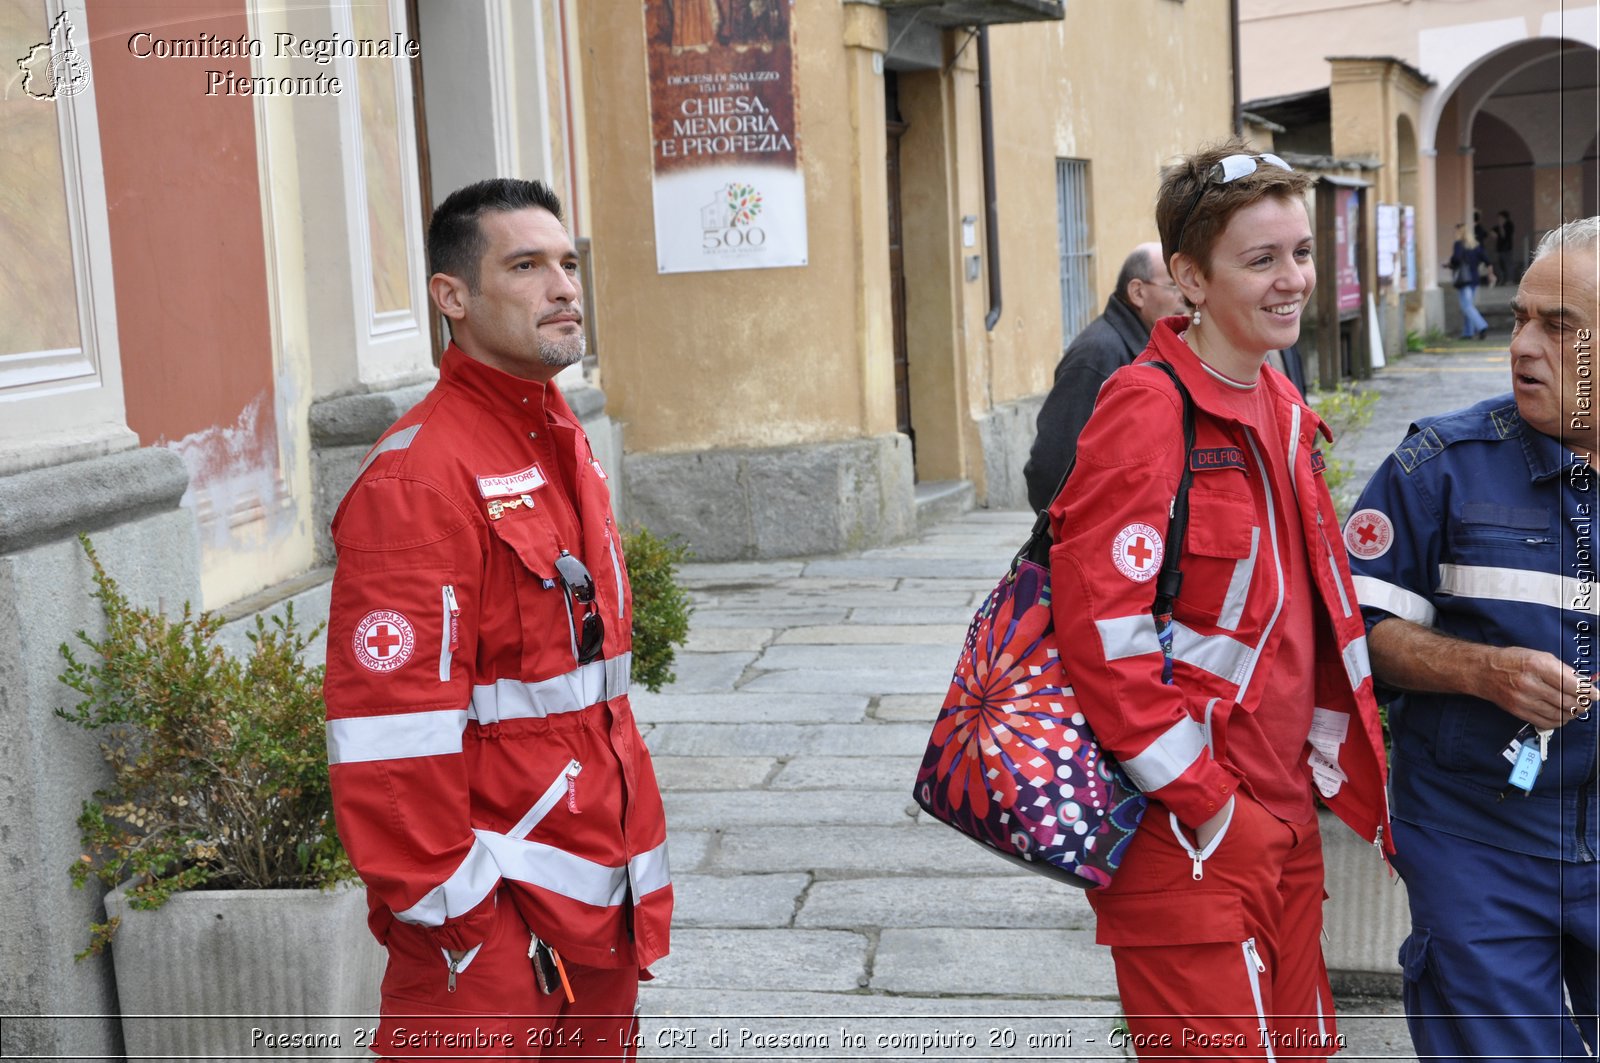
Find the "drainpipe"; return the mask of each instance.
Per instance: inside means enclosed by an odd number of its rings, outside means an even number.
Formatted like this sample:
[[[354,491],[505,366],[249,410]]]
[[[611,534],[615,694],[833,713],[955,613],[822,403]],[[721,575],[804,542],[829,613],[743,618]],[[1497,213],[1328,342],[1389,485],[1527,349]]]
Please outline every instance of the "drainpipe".
[[[1241,52],[1239,21],[1239,0],[1230,0],[1229,10],[1232,65],[1232,117],[1234,134],[1239,135],[1243,134]]]
[[[979,28],[977,37],[978,75],[979,80],[981,145],[986,215],[986,253],[988,260],[988,290],[990,308],[985,320],[986,331],[992,331],[998,322],[1002,310],[997,201],[988,36],[987,25]]]

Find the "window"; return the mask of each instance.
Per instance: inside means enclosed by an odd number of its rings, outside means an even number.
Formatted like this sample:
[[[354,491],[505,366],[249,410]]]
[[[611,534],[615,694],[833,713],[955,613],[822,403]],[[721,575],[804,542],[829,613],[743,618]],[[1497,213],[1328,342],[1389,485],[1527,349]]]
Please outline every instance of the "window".
[[[1063,347],[1094,318],[1097,310],[1093,284],[1094,263],[1088,216],[1088,164],[1087,160],[1057,159],[1058,220],[1063,338]]]

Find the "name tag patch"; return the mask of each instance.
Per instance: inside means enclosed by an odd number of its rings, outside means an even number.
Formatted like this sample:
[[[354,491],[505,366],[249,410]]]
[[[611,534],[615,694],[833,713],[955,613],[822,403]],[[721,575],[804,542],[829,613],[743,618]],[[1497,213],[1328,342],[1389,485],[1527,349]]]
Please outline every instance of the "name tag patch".
[[[1326,461],[1322,451],[1318,448],[1311,451],[1310,463],[1313,471],[1319,473],[1323,473],[1326,468]]]
[[[1229,446],[1212,448],[1197,448],[1192,451],[1190,457],[1190,470],[1195,471],[1205,471],[1228,468],[1234,468],[1242,471],[1246,470],[1242,448]]]
[[[487,499],[500,497],[521,495],[544,486],[547,480],[536,462],[535,463],[524,469],[502,475],[477,477],[478,487],[483,498]]]

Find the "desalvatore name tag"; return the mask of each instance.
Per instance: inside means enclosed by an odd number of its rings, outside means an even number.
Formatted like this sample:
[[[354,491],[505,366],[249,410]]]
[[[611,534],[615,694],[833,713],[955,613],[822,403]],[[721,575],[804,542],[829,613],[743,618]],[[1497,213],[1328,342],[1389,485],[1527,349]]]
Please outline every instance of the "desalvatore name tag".
[[[477,477],[477,483],[481,496],[486,499],[521,495],[544,486],[547,481],[538,464],[534,463],[524,469],[501,475]]]

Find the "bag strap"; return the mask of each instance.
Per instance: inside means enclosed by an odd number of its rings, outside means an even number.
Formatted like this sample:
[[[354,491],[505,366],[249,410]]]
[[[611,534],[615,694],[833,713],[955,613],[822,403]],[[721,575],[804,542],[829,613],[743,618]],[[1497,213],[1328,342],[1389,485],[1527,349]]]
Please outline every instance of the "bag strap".
[[[1172,604],[1179,592],[1183,577],[1180,562],[1186,539],[1189,516],[1189,492],[1192,480],[1191,456],[1195,441],[1194,409],[1192,397],[1174,369],[1163,360],[1146,363],[1165,373],[1174,386],[1181,400],[1184,450],[1179,483],[1169,506],[1168,546],[1155,582],[1156,595],[1151,607],[1163,653],[1163,683],[1170,683],[1172,676],[1172,641],[1173,637]],[[1038,516],[1028,538],[1013,559],[1011,569],[1013,575],[1022,559],[1048,568],[1052,539],[1048,506]],[[1076,452],[1052,497],[1060,496],[1076,463]]]
[[[1166,374],[1175,386],[1182,403],[1182,418],[1185,452],[1178,490],[1169,509],[1169,538],[1182,546],[1188,518],[1188,492],[1193,475],[1189,467],[1189,455],[1194,445],[1193,403],[1190,394],[1170,365],[1161,361],[1142,363],[1158,368]],[[1011,566],[1013,573],[1018,562],[1025,560],[1047,567],[1049,550],[1053,543],[1050,531],[1049,511],[1047,507],[1039,513],[1027,539],[1014,557]],[[1158,596],[1164,587],[1169,587],[1168,600],[1176,597],[1181,580],[1181,571],[1177,565],[1180,551],[1168,551],[1157,581]],[[1057,498],[1064,488],[1076,464],[1076,451],[1050,498]]]

